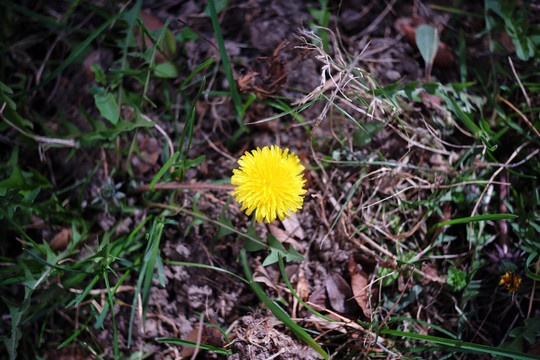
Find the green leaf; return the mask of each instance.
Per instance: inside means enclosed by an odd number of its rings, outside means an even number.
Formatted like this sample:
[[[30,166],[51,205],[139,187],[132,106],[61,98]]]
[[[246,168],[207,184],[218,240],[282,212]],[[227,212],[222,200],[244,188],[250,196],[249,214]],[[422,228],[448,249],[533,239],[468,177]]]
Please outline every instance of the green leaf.
[[[258,251],[267,248],[266,243],[265,245],[256,233],[253,223],[250,223],[247,233],[246,241],[244,244],[243,248],[247,251]],[[255,239],[258,241],[254,241],[250,239]]]
[[[120,116],[119,108],[116,100],[110,92],[105,94],[98,94],[94,95],[95,102],[102,116],[113,124],[117,123]]]
[[[209,7],[211,6],[215,6],[215,10],[217,14],[219,14],[226,8],[228,4],[228,0],[217,0],[213,1],[213,4],[209,3],[208,2],[204,10],[204,12],[205,16],[210,17],[211,15],[211,11]]]
[[[448,270],[447,284],[455,291],[460,291],[467,286],[467,274],[464,270],[459,270],[453,266],[451,266]]]
[[[5,344],[7,348],[10,360],[13,360],[17,358],[17,349],[19,342],[22,337],[22,333],[20,327],[22,320],[22,316],[26,310],[29,304],[29,302],[25,300],[22,306],[18,306],[18,305],[3,297],[2,299],[8,306],[11,318],[11,336],[7,336],[2,339]]]
[[[292,245],[290,245],[289,251],[286,250],[281,242],[270,233],[268,231],[267,235],[268,247],[271,252],[264,261],[262,265],[267,266],[279,261],[279,255],[288,261],[303,261],[304,257],[296,251]]]
[[[525,326],[523,327],[514,328],[510,333],[510,337],[511,336],[517,339],[521,339],[525,338],[531,345],[535,344],[536,340],[536,335],[540,333],[540,318],[530,318],[525,320]]]
[[[231,197],[229,197],[225,205],[222,210],[218,220],[219,223],[223,225],[218,227],[218,231],[214,237],[214,241],[221,238],[225,236],[233,233],[232,228],[235,228],[234,227],[231,220],[231,215],[230,213],[228,219],[225,215],[225,212],[231,200]]]
[[[190,41],[195,40],[200,36],[192,30],[190,28],[186,27],[181,31],[176,34],[176,40],[181,43]]]
[[[214,352],[218,354],[225,355],[232,355],[233,353],[232,351],[225,349],[209,345],[176,338],[157,338],[154,340],[161,342],[177,345],[195,347],[205,350]]]
[[[371,142],[373,136],[375,135],[384,128],[384,123],[379,121],[372,121],[363,125],[363,129],[359,129],[354,132],[353,137],[353,143],[358,146],[361,147]]]
[[[96,83],[103,84],[101,85],[106,85],[106,77],[104,72],[100,64],[94,63],[90,65],[91,72],[92,71],[94,74]]]
[[[186,159],[183,161],[184,165],[185,170],[186,169],[195,167],[201,164],[205,161],[206,157],[205,155],[201,155],[194,159]]]
[[[159,78],[175,78],[178,76],[178,72],[175,66],[168,62],[164,62],[166,63],[161,63],[156,65],[154,68],[154,75]]]
[[[529,267],[533,260],[538,256],[538,252],[532,252],[528,257],[526,261],[525,268],[528,277],[536,281],[540,281],[540,276],[530,271]]]
[[[431,65],[438,51],[439,39],[437,29],[432,26],[425,24],[421,24],[417,29],[415,37],[416,43],[419,50],[427,66]]]

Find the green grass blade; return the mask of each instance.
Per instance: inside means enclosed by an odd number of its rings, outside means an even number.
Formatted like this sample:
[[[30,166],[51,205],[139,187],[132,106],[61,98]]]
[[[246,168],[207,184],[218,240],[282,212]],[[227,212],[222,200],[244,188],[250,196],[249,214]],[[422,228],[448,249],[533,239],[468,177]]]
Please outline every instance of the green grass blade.
[[[196,104],[199,99],[206,84],[206,79],[204,76],[202,79],[200,88],[192,102],[187,115],[185,124],[181,134],[178,150],[180,153],[180,160],[182,161],[186,159],[188,154],[191,143],[196,111],[195,112]],[[184,151],[184,142],[187,134],[188,138],[188,143]]]
[[[158,218],[155,218],[149,233],[149,240],[144,255],[134,296],[130,317],[128,335],[128,347],[131,346],[133,323],[138,305],[139,296],[141,296],[141,305],[143,310],[142,321],[142,326],[144,327],[145,318],[147,310],[152,277],[154,270],[156,257],[159,250],[159,244],[164,225],[162,221]]]
[[[186,78],[177,91],[176,95],[183,89],[196,74],[210,65],[215,61],[215,58],[216,57],[212,56],[200,65]]]
[[[84,325],[79,328],[69,337],[58,346],[57,349],[60,349],[64,347],[69,344],[83,332],[87,327],[89,323],[93,316],[93,314],[91,313],[84,324]]]
[[[160,180],[167,171],[176,161],[180,155],[180,154],[177,150],[169,159],[158,172],[151,181],[149,186],[150,190],[153,190],[154,185]]]
[[[382,334],[393,335],[402,338],[406,338],[424,341],[446,346],[456,350],[469,351],[488,354],[495,356],[503,356],[521,360],[540,359],[540,357],[508,349],[504,349],[499,347],[493,347],[485,345],[445,338],[427,335],[424,335],[384,328],[379,331]]]
[[[273,302],[266,294],[257,282],[254,281],[247,259],[246,250],[242,248],[240,255],[245,274],[253,290],[257,296],[264,304],[278,319],[284,323],[287,328],[298,336],[298,337],[315,350],[325,359],[329,359],[329,356],[309,334],[301,327],[292,320],[289,315]]]
[[[29,255],[38,262],[50,268],[54,268],[54,269],[67,272],[80,273],[90,274],[89,272],[78,270],[63,267],[57,266],[41,258],[25,248],[23,248],[23,251]]]
[[[204,344],[198,344],[194,342],[186,340],[174,338],[157,338],[154,340],[161,342],[178,345],[184,346],[197,347],[201,349],[214,352],[221,355],[231,355],[234,353],[231,351],[223,348],[215,347],[210,345]]]
[[[113,303],[113,292],[111,292],[107,271],[105,271],[103,275],[107,291],[107,302],[111,310],[111,315],[113,330],[113,348],[115,359],[119,359],[119,348],[117,328],[116,321],[115,313]]]
[[[443,226],[461,224],[474,222],[494,220],[510,219],[514,219],[519,216],[512,214],[487,214],[485,215],[480,215],[455,219],[439,223],[434,225],[434,228],[438,228]]]
[[[85,298],[93,287],[97,282],[99,280],[99,276],[97,274],[92,280],[86,287],[84,291],[79,295],[75,304],[75,307],[78,307],[80,304]]]
[[[223,66],[227,79],[237,114],[237,120],[240,126],[243,127],[242,116],[243,118],[242,108],[242,104],[241,100],[236,84],[225,45],[219,22],[217,14],[215,7],[215,0],[208,0],[208,7],[210,11],[210,15],[213,28],[215,33],[216,39],[217,44],[219,49]]]
[[[122,57],[120,63],[121,63],[120,70],[122,72],[127,71],[129,68],[127,61],[128,51],[129,44],[132,42],[133,36],[133,31],[136,20],[140,15],[140,11],[142,3],[142,0],[138,0],[135,4],[132,9],[124,13],[124,18],[127,22],[128,28],[127,26],[126,35],[121,50]],[[118,96],[118,100],[117,102],[120,110],[123,101],[122,96],[123,92],[123,81],[119,82]]]
[[[204,264],[187,262],[175,261],[164,260],[163,262],[170,265],[190,266],[195,267],[204,268],[216,271],[222,272],[228,275],[230,275],[234,277],[247,284],[250,284],[247,280],[236,274],[227,270],[217,267],[209,265]]]

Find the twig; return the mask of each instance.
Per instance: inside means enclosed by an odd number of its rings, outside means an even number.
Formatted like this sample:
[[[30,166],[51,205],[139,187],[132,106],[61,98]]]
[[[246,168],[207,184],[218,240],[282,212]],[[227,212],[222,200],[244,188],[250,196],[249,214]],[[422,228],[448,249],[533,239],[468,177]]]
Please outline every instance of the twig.
[[[382,11],[372,23],[359,34],[361,35],[366,35],[373,31],[384,18],[392,9],[394,5],[396,2],[396,0],[392,0],[392,2],[388,4],[386,8]]]
[[[200,349],[201,342],[202,338],[203,324],[203,319],[204,313],[201,313],[199,317],[198,329],[197,333],[196,344],[194,351],[192,355],[191,360],[195,360]]]
[[[528,105],[529,109],[531,108],[531,103],[530,99],[527,94],[525,89],[517,73],[513,64],[511,57],[509,56],[508,58],[510,66],[515,77],[525,98]]]
[[[217,184],[195,183],[188,183],[190,184],[182,183],[162,183],[160,184],[156,184],[151,188],[156,189],[170,190],[183,189],[191,189],[198,190],[196,189],[207,190],[215,190],[232,191],[237,187],[229,184]],[[137,192],[150,191],[150,184],[145,184],[135,188],[133,191]]]
[[[54,144],[60,145],[68,147],[77,147],[77,142],[73,139],[67,139],[51,138],[32,134],[22,129],[16,125],[6,118],[3,114],[6,105],[5,101],[0,109],[0,117],[9,125],[20,133],[27,137],[32,139],[39,143]]]
[[[166,140],[168,144],[171,157],[174,152],[174,148],[171,140],[169,136],[157,122],[154,122],[155,123],[155,127],[163,136]],[[141,114],[141,117],[145,120],[149,122],[153,122],[148,116],[144,114]],[[173,170],[172,167],[171,170]]]
[[[502,165],[494,173],[490,178],[488,182],[488,184],[484,189],[480,195],[475,205],[471,214],[471,217],[475,215],[480,204],[480,203],[484,196],[487,190],[501,171],[505,169]],[[516,149],[511,155],[506,162],[505,165],[508,165],[519,153],[523,148],[529,144],[529,142],[525,142]],[[470,232],[472,235],[472,221],[469,225]],[[472,244],[471,240],[470,242],[469,240],[469,248],[471,248]]]
[[[500,100],[502,101],[515,111],[526,123],[533,131],[538,137],[540,137],[540,133],[529,120],[525,115],[510,102],[504,98],[500,96],[496,96],[496,100]]]

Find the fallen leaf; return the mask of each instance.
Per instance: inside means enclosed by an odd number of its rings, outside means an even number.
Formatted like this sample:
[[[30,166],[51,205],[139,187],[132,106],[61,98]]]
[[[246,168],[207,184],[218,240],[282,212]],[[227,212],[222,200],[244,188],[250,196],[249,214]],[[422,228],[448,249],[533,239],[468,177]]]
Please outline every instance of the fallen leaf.
[[[434,281],[434,279],[439,279],[439,275],[437,270],[433,264],[429,263],[426,263],[422,264],[422,272],[427,275],[423,278],[423,284],[425,285],[429,283],[430,282]]]
[[[341,314],[354,315],[358,314],[358,305],[353,299],[354,297],[351,288],[343,278],[342,276],[337,273],[333,272],[326,277],[325,285],[329,302],[332,307],[332,309]]]
[[[263,99],[276,93],[286,81],[287,77],[285,63],[279,59],[279,53],[286,44],[285,39],[274,51],[271,57],[259,57],[255,62],[253,67],[243,76],[237,80],[237,85],[240,92],[254,92],[258,98]]]
[[[50,242],[49,245],[52,250],[54,250],[61,251],[65,249],[69,243],[70,239],[71,239],[72,233],[71,229],[67,228],[63,228],[61,231],[56,234]]]
[[[326,290],[324,286],[320,286],[322,287],[317,288],[309,297],[308,301],[313,309],[320,312],[325,310],[328,308],[327,301]]]
[[[281,223],[282,223],[285,229],[286,233],[297,238],[299,240],[303,240],[304,238],[304,232],[296,214],[297,213],[291,213],[291,215],[289,218],[285,218]]]
[[[429,24],[424,18],[418,17],[403,17],[396,20],[395,25],[398,30],[406,37],[408,41],[416,46],[416,31],[418,27],[423,24]],[[436,66],[449,68],[454,66],[455,62],[455,57],[453,53],[452,48],[443,42],[439,41],[438,51],[433,62]]]
[[[364,315],[369,318],[371,315],[371,310],[369,304],[369,289],[368,285],[369,283],[368,274],[364,270],[362,266],[355,261],[353,256],[350,256],[348,262],[348,268],[349,274],[351,278],[351,286],[354,298],[362,310]]]
[[[214,326],[210,326],[203,324],[201,329],[199,325],[195,326],[191,332],[187,335],[186,340],[191,341],[197,343],[197,339],[200,329],[201,331],[200,345],[201,344],[211,345],[217,347],[221,347],[223,344],[223,338],[221,333],[218,328]],[[182,358],[186,358],[192,356],[195,351],[196,347],[187,346],[183,346],[181,353]],[[212,321],[211,324],[217,325],[216,321]]]
[[[268,223],[267,226],[271,234],[282,243],[288,243],[295,248],[294,249],[302,253],[304,252],[304,250],[302,244],[294,239],[291,235],[277,225],[273,223]]]
[[[419,96],[423,99],[423,104],[428,108],[434,109],[438,109],[441,108],[442,98],[436,95],[430,94],[426,92],[422,92]]]

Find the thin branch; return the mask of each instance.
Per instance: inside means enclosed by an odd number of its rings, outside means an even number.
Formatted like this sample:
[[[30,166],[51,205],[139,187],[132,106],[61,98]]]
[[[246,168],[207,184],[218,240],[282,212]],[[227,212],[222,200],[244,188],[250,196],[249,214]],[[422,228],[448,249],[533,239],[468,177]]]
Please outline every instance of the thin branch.
[[[228,191],[232,191],[237,187],[229,184],[217,184],[195,183],[163,183],[159,184],[159,183],[153,186],[154,191],[158,189],[167,190],[190,189],[197,190],[213,190]],[[133,192],[142,192],[150,190],[150,184],[145,184],[135,188]]]

